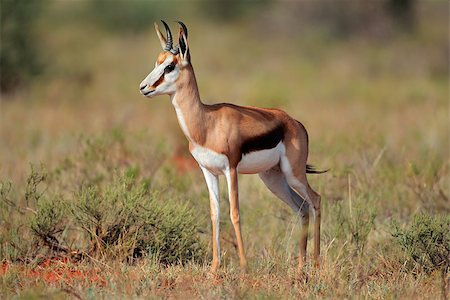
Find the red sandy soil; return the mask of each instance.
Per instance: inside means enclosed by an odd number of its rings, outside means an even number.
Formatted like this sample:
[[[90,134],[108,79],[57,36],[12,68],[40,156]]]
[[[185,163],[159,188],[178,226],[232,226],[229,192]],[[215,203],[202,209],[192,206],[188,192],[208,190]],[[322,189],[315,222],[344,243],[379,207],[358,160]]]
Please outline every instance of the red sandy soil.
[[[100,269],[82,270],[78,269],[76,263],[69,260],[68,258],[53,257],[51,258],[46,258],[35,266],[19,262],[20,263],[13,263],[6,261],[2,262],[0,270],[0,277],[4,276],[13,269],[21,275],[21,277],[31,279],[39,279],[51,284],[62,282],[69,283],[77,282],[93,284],[92,283],[102,286],[106,286],[106,281],[100,274]]]

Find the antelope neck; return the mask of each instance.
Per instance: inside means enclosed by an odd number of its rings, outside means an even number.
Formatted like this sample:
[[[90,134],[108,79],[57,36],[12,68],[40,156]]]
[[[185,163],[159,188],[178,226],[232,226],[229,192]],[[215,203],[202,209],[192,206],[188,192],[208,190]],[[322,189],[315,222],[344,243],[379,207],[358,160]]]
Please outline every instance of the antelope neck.
[[[202,131],[204,130],[205,110],[206,105],[201,102],[195,77],[192,67],[190,65],[186,67],[185,72],[181,72],[179,80],[177,84],[177,91],[171,95],[171,100],[176,112],[179,124],[183,132],[190,142],[200,144],[201,136],[203,136]],[[190,73],[192,74],[185,74]]]

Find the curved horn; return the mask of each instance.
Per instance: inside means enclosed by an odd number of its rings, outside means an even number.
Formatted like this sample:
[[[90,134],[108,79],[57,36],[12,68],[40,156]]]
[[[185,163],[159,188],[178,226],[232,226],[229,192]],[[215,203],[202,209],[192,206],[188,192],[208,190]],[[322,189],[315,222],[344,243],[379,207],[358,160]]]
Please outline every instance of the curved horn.
[[[165,28],[167,36],[167,42],[164,50],[167,51],[173,50],[172,49],[173,43],[172,34],[169,27],[165,21],[161,20]]]
[[[180,21],[176,21],[182,28],[183,31],[186,38],[187,38],[188,32],[186,25],[182,22]],[[173,54],[178,54],[180,51],[180,44],[179,44],[170,50],[170,52]]]
[[[183,30],[187,39],[188,36],[188,31],[186,26],[183,22],[179,21],[176,22],[179,23],[183,29]]]

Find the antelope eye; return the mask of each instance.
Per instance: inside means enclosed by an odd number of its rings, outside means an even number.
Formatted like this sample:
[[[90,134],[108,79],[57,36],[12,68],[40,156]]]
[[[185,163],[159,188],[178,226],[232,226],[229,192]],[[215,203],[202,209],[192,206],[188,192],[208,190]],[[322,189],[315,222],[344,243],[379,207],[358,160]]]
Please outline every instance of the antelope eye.
[[[165,67],[164,72],[165,73],[167,73],[165,74],[169,73],[174,70],[175,66],[174,63],[173,63],[169,64],[169,65]]]

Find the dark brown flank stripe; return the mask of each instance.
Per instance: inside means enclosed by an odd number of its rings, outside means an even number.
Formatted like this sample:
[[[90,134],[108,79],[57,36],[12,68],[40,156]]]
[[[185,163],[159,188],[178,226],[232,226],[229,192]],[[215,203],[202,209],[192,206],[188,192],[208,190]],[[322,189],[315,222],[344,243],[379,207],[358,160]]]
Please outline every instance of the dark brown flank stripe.
[[[280,124],[269,131],[261,135],[254,137],[248,139],[244,141],[241,147],[241,151],[242,155],[252,152],[257,151],[268,149],[271,149],[277,146],[279,142],[284,139],[284,128],[282,124]]]

